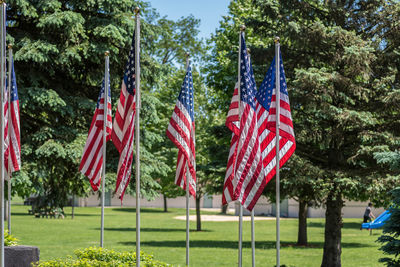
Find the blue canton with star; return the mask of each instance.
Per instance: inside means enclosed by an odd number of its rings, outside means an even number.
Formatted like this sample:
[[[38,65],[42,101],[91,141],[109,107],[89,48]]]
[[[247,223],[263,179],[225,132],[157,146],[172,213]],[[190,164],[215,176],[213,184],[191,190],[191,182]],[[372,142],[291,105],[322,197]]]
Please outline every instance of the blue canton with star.
[[[192,122],[194,122],[194,96],[193,81],[191,68],[189,64],[181,89],[178,99],[183,105],[185,107],[191,118]]]
[[[244,38],[244,34],[242,31],[241,36],[241,40],[240,63],[240,99],[250,105],[255,110],[255,102],[256,86],[254,77],[253,70],[249,56],[247,53],[247,50]]]
[[[269,111],[271,103],[272,94],[274,89],[275,89],[275,78],[276,74],[275,67],[275,56],[262,83],[256,95],[256,97],[260,104],[268,111]],[[288,95],[287,88],[286,80],[284,71],[282,57],[280,53],[280,92],[283,94]]]
[[[95,107],[99,108],[101,98],[102,98],[104,93],[105,87],[104,79],[103,78],[101,90],[97,101],[97,106]],[[110,83],[110,78],[108,81],[108,97],[110,100],[111,96]]]
[[[135,33],[134,31],[133,35],[131,47],[124,75],[124,80],[127,90],[129,94],[134,95],[135,81]]]
[[[14,68],[14,63],[12,59],[12,61],[11,84],[12,87],[10,93],[10,100],[11,102],[16,101],[19,99],[18,96],[16,80]],[[8,81],[7,84],[8,86]]]

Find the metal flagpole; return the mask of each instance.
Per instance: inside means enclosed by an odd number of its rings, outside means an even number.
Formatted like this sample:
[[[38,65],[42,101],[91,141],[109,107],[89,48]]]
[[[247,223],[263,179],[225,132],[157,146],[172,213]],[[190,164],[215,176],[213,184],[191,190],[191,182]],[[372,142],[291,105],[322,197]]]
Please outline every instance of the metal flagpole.
[[[251,238],[252,256],[252,267],[255,267],[255,237],[254,233],[255,229],[254,222],[254,208],[251,212]],[[250,50],[251,49],[247,48],[247,52],[249,57],[249,62],[250,60]]]
[[[104,114],[103,121],[104,119],[103,128],[103,158],[102,181],[101,204],[101,226],[100,243],[100,247],[104,247],[104,217],[105,195],[105,190],[106,168],[106,149],[107,123],[108,107],[109,77],[109,51],[105,51],[105,59],[104,92]]]
[[[280,54],[279,49],[280,51],[279,37],[275,37],[275,64],[276,62],[275,71],[275,84],[276,106],[276,266],[279,267],[280,265],[280,193],[279,158],[279,150],[280,152],[279,143],[280,135],[279,131],[280,125]]]
[[[10,174],[9,172],[8,177],[9,175],[7,184],[8,188],[8,192],[7,211],[7,219],[8,233],[11,234],[11,172]],[[10,168],[9,169],[10,171]]]
[[[5,178],[4,158],[4,102],[5,72],[6,61],[5,54],[5,39],[6,31],[5,33],[6,13],[6,4],[4,1],[0,1],[1,7],[0,16],[1,20],[0,25],[1,43],[0,48],[1,46],[0,56],[1,60],[0,73],[0,79],[1,83],[0,87],[1,93],[1,97],[0,101],[1,105],[0,112],[1,112],[0,127],[1,132],[0,135],[0,144],[1,142],[0,153],[1,174],[0,177],[0,207],[1,211],[0,216],[0,241],[1,245],[0,258],[0,267],[4,267],[4,182]]]
[[[241,267],[242,265],[242,247],[243,217],[243,209],[242,205],[239,200],[239,234],[238,255],[238,266]],[[238,62],[238,87],[239,107],[239,123],[240,125],[241,115],[240,117],[241,111],[240,113],[241,102],[241,98],[240,93],[241,89],[241,75],[240,71],[241,61],[241,33],[245,31],[245,27],[243,24],[240,28],[239,37],[239,41]]]
[[[189,266],[189,201],[190,197],[189,188],[189,168],[187,164],[186,170],[187,169],[186,193],[186,266]]]
[[[255,267],[255,233],[254,216],[254,208],[251,212],[251,238],[252,254],[252,267]]]
[[[10,148],[11,144],[10,128],[11,122],[11,89],[12,59],[13,57],[12,46],[10,43],[8,46],[9,61],[8,64],[8,88],[7,92],[8,106],[8,143],[9,151],[7,165],[8,163],[8,183],[7,181],[8,189],[8,200],[7,202],[8,206],[7,210],[8,214],[7,217],[8,233],[11,234],[11,178],[12,174],[11,167],[11,152]]]
[[[239,248],[238,257],[238,266],[241,267],[242,267],[242,238],[243,220],[243,208],[240,202],[239,203],[239,245],[238,250]]]
[[[188,164],[186,164],[186,266],[189,266],[189,205],[190,193],[189,186],[190,182],[189,179],[190,175],[189,168]],[[186,70],[188,69],[189,65],[189,58],[190,54],[188,53],[186,53]]]
[[[135,11],[136,15],[135,20],[135,89],[136,103],[135,126],[135,137],[136,153],[135,157],[136,185],[136,266],[140,267],[140,130],[139,121],[141,104],[140,89],[140,13],[140,8],[136,6]]]

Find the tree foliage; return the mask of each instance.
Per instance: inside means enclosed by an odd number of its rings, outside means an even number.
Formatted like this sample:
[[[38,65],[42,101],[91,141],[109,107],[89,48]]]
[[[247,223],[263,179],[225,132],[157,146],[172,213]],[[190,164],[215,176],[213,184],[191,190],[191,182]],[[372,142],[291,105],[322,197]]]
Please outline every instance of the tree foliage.
[[[48,197],[54,205],[62,207],[69,194],[84,195],[91,191],[87,179],[77,171],[103,76],[104,51],[110,50],[110,70],[113,110],[119,96],[122,77],[132,39],[134,26],[133,9],[138,5],[141,9],[142,24],[141,37],[141,67],[142,89],[141,130],[141,194],[149,199],[155,197],[160,187],[157,179],[166,176],[171,169],[169,159],[156,150],[165,139],[165,131],[160,127],[165,116],[162,112],[163,108],[170,103],[163,103],[155,96],[154,92],[162,89],[159,82],[177,71],[174,61],[182,58],[182,51],[186,47],[196,55],[201,51],[201,40],[196,39],[199,21],[192,17],[182,18],[176,22],[162,18],[147,2],[130,0],[70,1],[51,0],[47,1],[10,0],[7,9],[7,40],[14,44],[16,72],[20,98],[21,119],[22,171],[16,174],[13,185],[19,195],[24,196],[35,194]],[[114,190],[119,153],[109,142],[107,149],[107,189]],[[133,176],[127,193],[134,193],[135,178]],[[167,61],[163,60],[167,49],[170,54]]]
[[[391,214],[389,219],[384,226],[383,232],[382,236],[378,238],[378,242],[383,244],[380,250],[384,251],[384,254],[394,256],[391,258],[386,257],[381,259],[378,261],[385,263],[389,267],[396,267],[400,266],[400,245],[399,247],[400,239],[400,188],[396,188],[396,189],[392,191],[393,202],[391,207],[388,209]]]
[[[374,158],[374,153],[393,151],[399,148],[399,113],[393,105],[393,97],[398,97],[399,82],[398,19],[399,2],[393,1],[283,1],[240,0],[232,1],[229,7],[229,16],[224,17],[212,39],[215,44],[210,57],[209,72],[215,74],[209,77],[208,84],[216,88],[218,96],[217,105],[226,112],[236,78],[237,52],[237,37],[240,25],[245,23],[247,43],[251,51],[256,80],[260,83],[274,55],[273,38],[279,35],[281,42],[282,54],[288,86],[297,145],[296,156],[288,162],[290,172],[283,172],[282,182],[288,189],[299,188],[298,183],[311,186],[310,191],[290,190],[288,196],[298,198],[305,193],[311,197],[314,192],[322,193],[318,197],[327,207],[323,266],[340,266],[341,210],[346,200],[370,200],[379,206],[387,205],[390,200],[387,193],[398,183],[400,177],[389,173],[388,169],[378,164]],[[223,145],[228,147],[227,136]]]

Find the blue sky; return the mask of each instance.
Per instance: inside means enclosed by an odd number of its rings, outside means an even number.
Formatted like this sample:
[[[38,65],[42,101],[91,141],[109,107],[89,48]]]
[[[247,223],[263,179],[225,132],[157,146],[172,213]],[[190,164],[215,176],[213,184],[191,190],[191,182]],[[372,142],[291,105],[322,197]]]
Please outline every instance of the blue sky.
[[[191,14],[193,14],[195,18],[197,18],[201,20],[199,37],[208,38],[210,34],[215,32],[215,29],[219,26],[219,22],[222,18],[222,16],[228,14],[228,6],[231,0],[161,0],[149,0],[152,7],[156,9],[158,13],[162,16],[166,15],[170,19],[175,20],[183,16],[185,17]]]

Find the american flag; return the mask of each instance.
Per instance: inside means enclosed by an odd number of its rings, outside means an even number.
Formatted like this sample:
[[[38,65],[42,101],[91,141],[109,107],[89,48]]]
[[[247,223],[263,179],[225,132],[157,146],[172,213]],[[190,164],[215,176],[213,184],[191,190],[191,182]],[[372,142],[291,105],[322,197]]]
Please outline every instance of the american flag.
[[[103,165],[103,134],[104,120],[105,84],[104,80],[103,80],[94,115],[92,120],[87,139],[84,149],[79,169],[81,173],[87,176],[94,191],[97,191],[100,185]],[[107,110],[106,137],[106,141],[110,140],[110,135],[112,127],[111,93],[110,88],[110,81],[108,80],[109,85],[108,96]]]
[[[263,165],[265,176],[263,182],[251,190],[251,194],[255,195],[258,198],[261,194],[265,186],[273,177],[276,173],[276,109],[275,58],[274,58],[260,87],[256,96],[257,100],[257,107],[256,105],[259,128],[259,136]],[[291,156],[295,150],[296,146],[289,100],[282,59],[280,54],[280,112],[279,147],[279,165],[281,168]],[[248,205],[254,206],[255,202]]]
[[[176,173],[175,183],[186,191],[187,173],[189,176],[189,190],[191,195],[195,197],[196,193],[196,175],[195,152],[195,134],[194,111],[194,94],[192,74],[190,65],[187,70],[176,105],[167,129],[166,134],[169,138],[179,149],[178,154]]]
[[[10,92],[10,109],[8,109],[8,102],[6,97],[5,99],[6,101],[4,105],[5,117],[5,156],[5,168],[7,172],[11,175],[12,172],[20,170],[21,164],[20,137],[20,125],[19,102],[17,88],[15,73],[14,68],[14,63],[12,59],[11,66],[11,92],[9,87],[6,92]],[[8,81],[7,84],[8,87]]]
[[[222,200],[222,204],[225,205],[234,200],[234,192],[236,187],[233,183],[234,173],[235,175],[234,169],[234,165],[236,161],[236,154],[237,142],[239,138],[239,105],[238,86],[237,82],[234,89],[234,92],[229,109],[225,124],[232,132],[231,144],[228,158],[227,169],[225,177],[224,184]]]
[[[116,189],[115,191],[119,196],[122,202],[125,191],[130,181],[133,156],[133,149],[135,118],[136,109],[135,108],[135,57],[134,42],[135,38],[133,37],[128,59],[122,83],[120,97],[118,101],[117,109],[113,124],[113,128],[111,136],[113,142],[120,154],[118,166]]]
[[[242,205],[248,210],[252,210],[253,206],[248,205],[256,200],[251,192],[253,187],[262,182],[264,175],[261,158],[261,153],[258,138],[258,129],[256,109],[256,98],[255,100],[256,88],[253,72],[249,56],[248,57],[246,46],[244,39],[244,33],[241,33],[240,70],[240,102],[235,105],[235,93],[233,98],[233,102],[230,107],[231,115],[235,117],[230,118],[229,113],[226,124],[233,132],[231,143],[231,152],[228,161],[227,175],[224,187],[224,195],[225,201],[232,200],[239,200]],[[238,129],[235,123],[236,114],[240,117],[240,123]],[[238,113],[232,110],[239,107]],[[232,151],[232,145],[234,148]],[[230,186],[232,189],[230,192]]]

